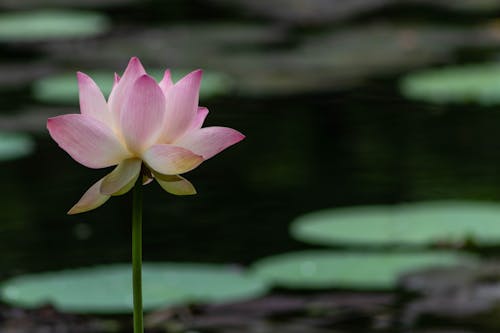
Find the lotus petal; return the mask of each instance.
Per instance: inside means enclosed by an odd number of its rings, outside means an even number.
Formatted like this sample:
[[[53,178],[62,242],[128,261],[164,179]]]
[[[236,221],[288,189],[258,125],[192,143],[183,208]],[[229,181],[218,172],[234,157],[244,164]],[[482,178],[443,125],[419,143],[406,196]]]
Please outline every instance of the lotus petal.
[[[135,158],[125,160],[118,165],[115,169],[104,178],[100,189],[101,193],[107,195],[120,195],[124,194],[130,190],[134,185],[139,176],[141,170],[142,160]]]
[[[121,116],[121,127],[123,136],[128,147],[134,153],[139,154],[148,147],[150,147],[157,139],[163,126],[165,105],[165,98],[160,88],[154,79],[146,75],[142,75],[135,83],[128,96],[126,101],[123,105]]]
[[[228,147],[237,143],[245,138],[245,136],[239,132],[233,129],[225,127],[206,127],[195,131],[191,131],[175,142],[175,145],[186,148],[194,153],[202,156],[206,160],[217,154]]]
[[[201,128],[209,112],[209,110],[205,107],[198,107],[198,110],[196,115],[192,121],[190,126],[189,130],[197,130]]]
[[[109,97],[108,102],[110,109],[116,124],[119,124],[121,111],[124,101],[128,95],[130,90],[135,82],[138,78],[147,73],[137,57],[132,57],[123,75],[117,84],[112,91]]]
[[[90,116],[106,124],[111,125],[111,115],[108,109],[106,101],[101,91],[97,85],[90,77],[85,74],[81,72],[77,72],[77,76],[79,89],[79,96],[80,108],[81,114]]]
[[[168,89],[166,96],[166,112],[165,127],[163,133],[163,139],[162,141],[167,143],[171,142],[184,133],[190,126],[196,114],[198,106],[199,92],[202,74],[202,70],[196,70],[184,77],[173,86]]]
[[[203,161],[203,157],[195,154],[187,149],[167,144],[159,144],[153,146],[144,153],[143,158],[144,162],[154,171],[166,175],[175,175],[187,172],[197,167]]]
[[[171,76],[170,70],[167,69],[164,74],[163,78],[160,82],[159,85],[163,92],[166,97],[166,95],[167,91],[174,85],[172,81]]]
[[[193,195],[197,193],[195,188],[188,180],[181,176],[177,175],[163,175],[155,172],[154,175],[155,178],[161,187],[166,191],[172,194],[177,195]]]
[[[87,115],[73,114],[68,114],[48,119],[47,127],[51,136],[58,144],[63,149],[74,159],[78,162],[90,168],[102,168],[111,166],[119,163],[131,155],[116,137],[111,129],[101,122]]]
[[[102,194],[100,190],[103,179],[101,179],[87,190],[81,198],[68,212],[69,216],[70,215],[76,214],[92,210],[100,206],[106,202],[111,196]]]

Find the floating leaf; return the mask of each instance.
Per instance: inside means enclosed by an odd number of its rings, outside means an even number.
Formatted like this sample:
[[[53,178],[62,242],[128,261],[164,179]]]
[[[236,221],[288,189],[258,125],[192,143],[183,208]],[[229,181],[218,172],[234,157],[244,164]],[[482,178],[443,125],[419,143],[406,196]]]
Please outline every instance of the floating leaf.
[[[97,313],[115,313],[128,312],[132,309],[131,266],[127,264],[114,264],[116,265],[101,266],[56,272],[41,273],[16,277],[4,282],[0,290],[0,295],[3,300],[17,306],[30,307],[36,307],[49,303],[66,312]],[[263,294],[267,289],[265,284],[261,281],[225,266],[221,265],[182,263],[146,263],[143,267],[143,287],[144,307],[149,310],[168,305],[191,302],[219,302],[249,298]]]
[[[2,0],[2,8],[15,9],[47,8],[51,8],[62,7],[66,8],[70,7],[79,8],[83,8],[110,7],[118,5],[123,5],[137,1],[138,0],[91,0],[79,1],[57,0],[25,0],[21,1],[15,0]]]
[[[346,208],[332,209],[311,213],[298,218],[291,226],[291,232],[294,237],[300,240],[316,244],[337,245],[426,245],[438,243],[455,244],[471,240],[481,245],[492,245],[500,243],[500,204],[463,201],[436,201],[388,206],[363,206]]]
[[[32,153],[35,146],[34,142],[31,137],[25,134],[12,132],[0,132],[0,161],[4,161],[9,160],[20,158],[28,155]]]
[[[76,73],[66,73],[54,76],[48,77],[35,81],[33,89],[35,97],[39,100],[45,102],[51,102],[71,104],[78,104],[78,86],[76,77]],[[222,74],[204,71],[200,93],[202,98],[217,95],[226,92],[230,87],[230,83],[228,78]],[[109,96],[113,83],[113,73],[109,72],[88,72],[87,73],[98,85],[105,96]],[[164,71],[158,70],[154,70],[149,73],[159,81],[163,78]],[[173,77],[174,82],[183,77],[188,71],[181,72],[174,70]]]
[[[430,267],[454,266],[460,264],[472,264],[474,261],[473,257],[461,255],[449,252],[431,251],[419,253],[367,252],[324,251],[318,250],[291,253],[287,253],[263,259],[254,264],[252,268],[255,275],[272,284],[282,287],[304,289],[338,288],[355,289],[386,289],[395,287],[398,277],[404,273]]]
[[[66,38],[83,37],[95,35],[106,31],[109,27],[109,23],[106,17],[98,13],[83,11],[42,10],[44,11],[26,11],[5,13],[0,15],[0,41],[36,41]]]
[[[500,104],[500,63],[485,63],[485,64],[457,66],[416,72],[405,77],[400,83],[400,87],[403,94],[409,98],[440,104],[447,103],[478,103],[482,105],[493,105]]]

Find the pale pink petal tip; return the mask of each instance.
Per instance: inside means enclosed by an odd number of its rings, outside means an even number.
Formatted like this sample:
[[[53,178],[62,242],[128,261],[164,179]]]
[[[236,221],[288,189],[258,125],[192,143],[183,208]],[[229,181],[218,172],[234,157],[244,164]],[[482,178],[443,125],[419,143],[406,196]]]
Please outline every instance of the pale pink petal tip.
[[[203,70],[201,69],[197,69],[193,71],[189,74],[187,75],[193,75],[195,77],[199,76],[200,78],[203,74]]]
[[[143,73],[147,73],[146,72],[141,62],[140,62],[139,58],[134,56],[130,59],[126,69],[125,72]]]
[[[105,99],[100,89],[91,77],[81,72],[77,72],[77,78],[78,82],[79,94],[80,110],[81,114],[89,116],[106,124],[110,124],[111,120],[111,116]]]
[[[171,73],[170,69],[166,69],[164,73],[164,75],[162,81],[164,81],[172,83]]]
[[[195,116],[192,121],[190,128],[192,130],[196,130],[201,128],[209,112],[209,110],[205,107],[198,107],[198,110]]]
[[[105,203],[110,197],[109,195],[105,195],[100,192],[100,188],[103,180],[102,178],[88,189],[77,203],[66,213],[70,215],[86,212],[97,208]]]
[[[90,168],[102,168],[118,164],[119,162],[128,157],[130,153],[125,149],[110,128],[103,123],[87,115],[72,114],[65,115],[49,118],[47,122],[47,127],[51,136],[61,148],[67,152],[70,156],[78,162]]]
[[[190,83],[188,84],[193,85],[192,88],[196,87],[199,91],[203,74],[203,70],[201,69],[197,69],[189,73],[178,81],[176,84],[178,84],[184,81]]]
[[[175,145],[186,148],[194,153],[202,156],[205,160],[210,158],[227,148],[243,140],[246,137],[241,133],[231,128],[223,127],[206,127],[185,135],[175,142]]]
[[[186,85],[186,88],[199,89],[202,78],[203,70],[199,69],[198,69],[189,73],[183,77],[177,82],[176,81],[175,85]]]
[[[169,89],[174,85],[171,78],[171,74],[169,69],[168,68],[165,72],[163,77],[159,84],[159,85],[162,90],[165,95]]]
[[[80,71],[77,71],[76,73],[78,81],[82,80],[86,80],[84,79],[88,78],[88,75]]]
[[[114,121],[118,124],[120,120],[120,115],[123,103],[126,97],[130,92],[130,90],[135,82],[137,78],[146,73],[145,69],[140,62],[138,58],[134,57],[130,59],[130,60],[119,82],[112,90],[108,99],[108,104],[110,109],[113,114]]]
[[[166,97],[166,107],[165,111],[166,115],[165,120],[165,127],[163,130],[162,142],[171,142],[180,137],[189,129],[196,116],[198,107],[199,93],[201,81],[201,70],[196,70],[186,75],[173,86],[167,90]]]

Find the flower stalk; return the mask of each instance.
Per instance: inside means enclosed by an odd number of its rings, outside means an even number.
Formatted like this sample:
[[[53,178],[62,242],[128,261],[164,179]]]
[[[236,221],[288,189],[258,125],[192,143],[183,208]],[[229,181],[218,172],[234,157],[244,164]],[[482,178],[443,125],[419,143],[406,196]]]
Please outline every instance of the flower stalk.
[[[133,287],[133,317],[134,333],[143,333],[143,314],[142,291],[142,177],[139,177],[134,185],[133,194],[132,225],[132,265]]]

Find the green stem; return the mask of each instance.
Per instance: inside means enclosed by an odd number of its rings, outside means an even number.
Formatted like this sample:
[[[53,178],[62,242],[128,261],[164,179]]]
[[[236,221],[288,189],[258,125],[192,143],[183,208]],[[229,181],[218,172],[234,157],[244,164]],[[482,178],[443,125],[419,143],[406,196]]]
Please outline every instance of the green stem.
[[[142,177],[140,176],[134,186],[133,193],[132,229],[132,259],[133,281],[133,311],[134,333],[143,333],[143,315],[142,292]]]

